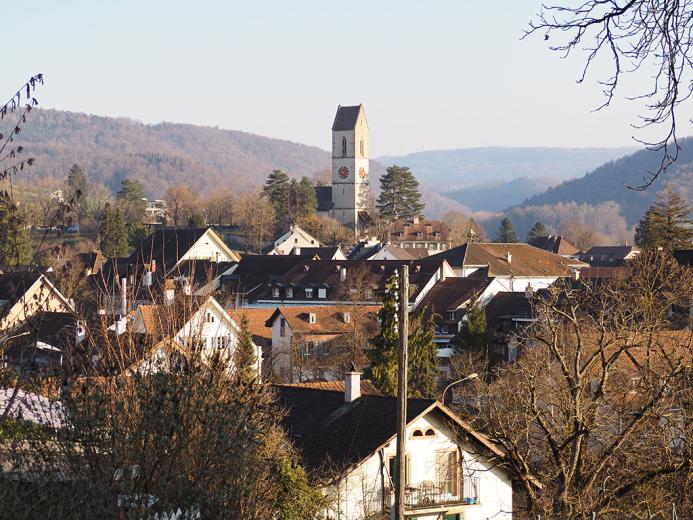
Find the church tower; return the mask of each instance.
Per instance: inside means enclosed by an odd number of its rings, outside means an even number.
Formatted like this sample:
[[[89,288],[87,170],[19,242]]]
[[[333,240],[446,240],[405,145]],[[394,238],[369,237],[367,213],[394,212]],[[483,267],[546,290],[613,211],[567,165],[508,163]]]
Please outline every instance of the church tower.
[[[367,216],[369,197],[369,133],[363,105],[356,106],[339,106],[335,118],[332,129],[332,217],[356,231]]]

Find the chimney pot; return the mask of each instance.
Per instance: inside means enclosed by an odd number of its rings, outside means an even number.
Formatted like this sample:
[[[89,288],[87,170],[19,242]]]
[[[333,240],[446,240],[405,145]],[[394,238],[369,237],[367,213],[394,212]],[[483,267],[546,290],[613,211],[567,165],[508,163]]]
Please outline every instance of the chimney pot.
[[[512,261],[512,255],[510,251],[509,250],[506,254],[506,261],[509,263],[513,262]]]

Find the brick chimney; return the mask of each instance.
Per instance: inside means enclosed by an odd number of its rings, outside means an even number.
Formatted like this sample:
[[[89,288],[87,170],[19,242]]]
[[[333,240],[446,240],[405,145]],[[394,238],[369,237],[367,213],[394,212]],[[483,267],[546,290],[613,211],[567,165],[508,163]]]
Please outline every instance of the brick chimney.
[[[345,373],[345,402],[348,403],[353,402],[361,397],[361,393],[360,380],[362,372],[357,371],[353,363],[351,363],[350,370]]]

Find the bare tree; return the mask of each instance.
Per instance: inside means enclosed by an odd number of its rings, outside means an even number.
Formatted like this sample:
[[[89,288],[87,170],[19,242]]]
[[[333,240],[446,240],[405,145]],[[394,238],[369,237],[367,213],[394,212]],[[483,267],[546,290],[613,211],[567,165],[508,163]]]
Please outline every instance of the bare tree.
[[[168,188],[164,196],[167,206],[168,211],[175,227],[183,226],[191,215],[196,211],[199,204],[199,198],[198,194],[186,185],[178,184]]]
[[[275,225],[275,213],[270,203],[257,192],[246,192],[239,197],[237,201],[237,221],[242,233],[245,243],[246,254],[251,251],[259,252],[263,244],[272,237],[273,229]]]
[[[677,159],[680,148],[677,139],[677,110],[693,93],[691,73],[693,69],[693,3],[689,0],[627,0],[619,1],[585,0],[572,5],[562,2],[555,5],[545,5],[526,31],[525,36],[535,33],[543,34],[545,41],[557,36],[558,43],[551,42],[551,49],[560,52],[564,58],[573,52],[584,52],[585,64],[578,81],[583,82],[592,65],[603,58],[611,61],[611,69],[608,76],[598,80],[606,99],[597,111],[610,105],[621,83],[623,75],[640,73],[650,81],[649,89],[631,98],[644,103],[644,112],[635,128],[664,125],[666,129],[663,138],[651,142],[635,139],[651,148],[663,152],[659,170],[647,172],[641,185],[632,189],[644,190]]]
[[[690,484],[691,393],[692,331],[680,328],[681,305],[687,310],[693,293],[693,277],[660,252],[646,252],[632,265],[633,276],[600,287],[587,283],[557,285],[535,299],[535,313],[538,319],[525,338],[531,345],[514,363],[501,367],[487,383],[482,380],[467,391],[466,402],[471,408],[470,419],[508,454],[499,464],[507,464],[521,479],[528,512],[549,518],[584,519],[594,512],[600,518],[661,518],[675,501],[682,518],[693,512],[690,494],[684,491]]]

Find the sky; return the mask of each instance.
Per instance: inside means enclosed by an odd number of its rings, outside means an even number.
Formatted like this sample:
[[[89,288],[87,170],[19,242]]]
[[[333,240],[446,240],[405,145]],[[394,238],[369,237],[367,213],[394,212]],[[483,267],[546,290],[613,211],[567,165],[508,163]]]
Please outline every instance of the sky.
[[[38,94],[40,106],[107,116],[123,116],[150,123],[165,121],[189,123],[241,130],[329,149],[331,125],[337,105],[364,104],[371,134],[372,156],[412,153],[420,150],[495,146],[632,146],[633,127],[642,105],[619,99],[606,111],[592,112],[603,101],[596,76],[589,76],[585,84],[576,84],[583,61],[577,56],[562,61],[540,34],[521,41],[523,30],[540,7],[539,0],[506,0],[502,2],[380,0],[339,2],[320,0],[187,1],[169,0],[113,0],[109,2],[65,0],[35,0],[28,4],[8,4],[3,11],[3,51],[0,89],[8,98],[31,74],[42,72],[47,82]],[[648,86],[642,78],[625,82],[623,95],[638,93]],[[605,64],[598,64],[596,72],[606,74]]]

